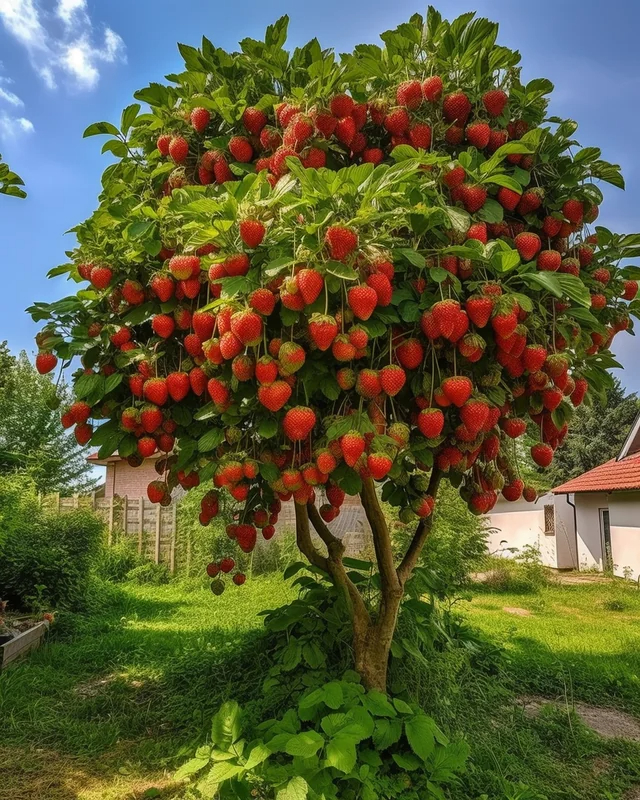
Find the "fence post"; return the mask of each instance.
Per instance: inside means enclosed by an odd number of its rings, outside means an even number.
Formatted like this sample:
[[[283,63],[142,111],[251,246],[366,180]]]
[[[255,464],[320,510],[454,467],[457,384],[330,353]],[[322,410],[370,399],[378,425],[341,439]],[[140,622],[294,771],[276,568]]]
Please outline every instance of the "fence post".
[[[114,499],[113,495],[110,499],[109,511],[108,522],[108,545],[111,546],[113,542],[113,534],[114,512]]]
[[[124,495],[122,503],[122,530],[126,538],[128,531],[128,495]]]
[[[155,563],[158,564],[160,563],[160,552],[161,530],[161,506],[157,505],[155,511],[156,509],[156,520],[155,543]]]
[[[186,573],[187,577],[191,577],[191,552],[192,548],[191,537],[191,530],[189,525],[187,531],[187,541],[186,564]]]
[[[143,552],[144,526],[144,498],[142,495],[139,499],[139,519],[138,542],[138,551],[141,556]]]
[[[173,506],[172,519],[173,525],[171,534],[170,547],[170,569],[173,574],[175,571],[175,554],[177,531],[177,505],[174,501]]]
[[[76,511],[79,507],[79,495],[80,494],[76,493],[73,496],[73,506]]]

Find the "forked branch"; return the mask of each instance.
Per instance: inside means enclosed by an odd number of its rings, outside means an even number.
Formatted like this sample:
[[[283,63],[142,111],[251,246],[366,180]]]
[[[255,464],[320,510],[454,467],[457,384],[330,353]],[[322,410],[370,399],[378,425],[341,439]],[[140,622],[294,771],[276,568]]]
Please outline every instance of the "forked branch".
[[[298,548],[309,561],[313,565],[329,573],[328,559],[319,552],[314,545],[311,536],[309,524],[309,518],[306,505],[294,503],[296,522],[296,540]]]
[[[380,574],[383,596],[388,592],[397,592],[402,588],[395,567],[391,538],[388,527],[378,500],[374,484],[372,478],[364,478],[363,487],[360,494],[364,510],[372,530],[375,553]]]
[[[408,547],[402,561],[397,570],[397,576],[402,587],[411,576],[426,541],[432,529],[433,521],[432,515],[424,519],[420,520],[411,542]],[[442,476],[442,472],[434,467],[431,477],[427,493],[435,499]]]

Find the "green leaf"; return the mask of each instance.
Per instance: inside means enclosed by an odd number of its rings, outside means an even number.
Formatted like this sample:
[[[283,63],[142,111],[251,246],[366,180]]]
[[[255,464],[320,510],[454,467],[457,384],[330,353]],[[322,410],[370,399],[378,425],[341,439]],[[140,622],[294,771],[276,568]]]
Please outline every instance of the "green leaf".
[[[495,173],[484,180],[486,183],[490,183],[507,188],[517,193],[522,194],[522,187],[513,177],[500,173]]]
[[[405,721],[405,733],[408,741],[414,753],[420,757],[425,762],[433,751],[435,746],[435,731],[437,728],[435,721],[431,718],[424,714],[418,714]]]
[[[227,749],[240,738],[241,731],[241,725],[240,721],[241,711],[237,701],[227,701],[221,707],[212,720],[211,739],[213,743],[223,749]]]
[[[262,763],[271,755],[271,751],[267,745],[262,742],[253,747],[243,768],[247,771],[254,769],[257,766]]]
[[[324,737],[315,731],[311,730],[309,731],[300,733],[288,740],[285,748],[285,752],[290,755],[305,758],[313,757],[324,746],[325,742]]]
[[[224,441],[224,431],[219,428],[214,428],[205,432],[198,440],[198,448],[199,452],[209,452],[215,448]]]
[[[276,418],[262,419],[257,427],[257,434],[264,439],[271,438],[277,434],[278,430],[278,422]]]
[[[279,479],[281,473],[277,466],[273,463],[261,463],[259,469],[260,474],[266,481],[270,482],[275,481]]]
[[[122,383],[124,376],[122,373],[114,373],[106,378],[105,382],[104,393],[106,395],[108,394],[116,388]]]
[[[121,117],[121,128],[125,137],[136,118],[141,108],[140,104],[135,103],[128,106],[123,110]]]
[[[326,758],[325,762],[326,766],[334,768],[346,774],[351,772],[355,766],[356,760],[356,744],[352,736],[342,734],[338,734],[327,744],[326,751]]]
[[[300,776],[293,777],[284,788],[279,790],[276,796],[276,800],[306,800],[308,793],[309,787],[304,778]]]
[[[337,261],[328,261],[325,266],[325,271],[340,278],[345,280],[354,281],[358,279],[358,275],[352,267]]]
[[[339,682],[335,681],[331,681],[324,686],[322,690],[324,703],[333,710],[339,709],[344,704],[344,696],[342,688]]]
[[[307,569],[307,564],[301,561],[297,561],[289,565],[285,570],[283,576],[284,579],[287,580],[292,577],[296,574],[302,569]]]
[[[508,250],[501,250],[493,253],[491,257],[491,264],[497,271],[503,274],[517,267],[520,263],[520,256],[517,250],[510,249]]]
[[[303,657],[306,663],[313,669],[317,669],[326,662],[326,657],[323,651],[315,641],[311,641],[303,644]]]
[[[415,770],[422,766],[421,761],[415,756],[411,754],[403,754],[393,753],[392,756],[394,762],[404,770],[411,771]]]
[[[376,720],[373,736],[373,741],[377,749],[381,750],[385,750],[397,742],[400,738],[402,734],[402,722],[397,719],[385,719],[381,718]]]
[[[333,472],[331,476],[333,481],[348,494],[354,496],[360,492],[362,488],[362,481],[358,473],[347,465],[343,461]]]
[[[397,711],[402,714],[409,714],[413,715],[414,711],[411,706],[400,698],[393,698],[393,704]]]
[[[92,136],[105,134],[117,137],[120,135],[120,131],[112,124],[108,122],[98,122],[90,125],[86,128],[83,134],[83,139]]]
[[[426,261],[423,255],[411,248],[398,248],[393,252],[401,256],[411,264],[420,269],[424,268],[426,265]]]
[[[573,275],[561,273],[562,274],[554,273],[564,294],[572,300],[586,308],[591,307],[590,295],[589,291],[578,276]]]
[[[174,775],[173,778],[176,782],[182,780],[195,774],[210,764],[210,757],[202,758],[194,758],[188,761],[179,768]]]
[[[210,780],[216,784],[220,784],[234,777],[244,771],[243,767],[228,761],[215,763],[209,774]]]
[[[396,711],[389,701],[386,695],[381,692],[374,690],[370,690],[367,694],[364,701],[365,706],[375,717],[396,717],[397,715]]]

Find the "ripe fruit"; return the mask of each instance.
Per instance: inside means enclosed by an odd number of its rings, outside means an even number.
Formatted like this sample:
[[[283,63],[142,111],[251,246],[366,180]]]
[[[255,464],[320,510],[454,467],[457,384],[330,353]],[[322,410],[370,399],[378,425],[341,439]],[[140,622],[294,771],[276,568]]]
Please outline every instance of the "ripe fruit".
[[[91,271],[91,275],[90,279],[93,286],[99,289],[106,289],[109,285],[113,276],[113,272],[109,267],[103,266],[94,266]]]
[[[313,269],[305,268],[300,271],[297,275],[297,281],[298,289],[304,301],[305,305],[312,305],[318,297],[324,287],[324,279],[320,273]]]
[[[420,432],[428,439],[434,439],[440,435],[444,426],[444,417],[443,413],[440,409],[430,408],[422,409],[418,416],[417,423]]]
[[[471,110],[471,104],[467,96],[461,92],[457,92],[448,95],[444,98],[443,105],[443,113],[445,120],[452,122],[456,122],[460,124],[464,124]]]
[[[421,82],[417,80],[408,80],[399,85],[396,91],[396,102],[398,106],[402,106],[410,110],[415,110],[423,103],[423,94]]]
[[[347,296],[349,306],[353,311],[356,317],[362,320],[366,320],[370,318],[378,303],[378,297],[375,289],[369,286],[356,286],[349,289]]]
[[[482,98],[482,102],[487,112],[492,116],[496,117],[501,115],[508,101],[508,97],[504,91],[497,89],[485,92]]]
[[[168,390],[166,380],[163,378],[151,378],[144,382],[143,392],[145,399],[158,406],[162,406],[167,402],[168,396]]]
[[[380,480],[386,476],[390,470],[393,464],[393,460],[386,454],[382,453],[371,453],[367,459],[367,467],[372,477],[376,480]]]
[[[484,401],[469,399],[462,407],[460,411],[460,419],[469,432],[474,436],[478,434],[484,427],[489,417],[489,407]]]
[[[259,387],[257,393],[259,402],[268,409],[273,412],[279,411],[287,402],[291,396],[292,390],[288,383],[284,381],[276,381],[269,385],[263,385]]]
[[[340,447],[344,460],[348,466],[353,467],[363,453],[365,448],[365,442],[363,436],[358,431],[352,430],[343,436],[340,441]]]
[[[338,332],[338,326],[334,317],[326,315],[314,314],[310,319],[308,328],[310,337],[316,346],[323,351],[327,350],[332,344]]]
[[[410,118],[408,112],[403,108],[397,108],[385,116],[383,123],[384,126],[387,131],[394,136],[401,136],[408,130],[410,123]]]
[[[460,187],[463,205],[468,212],[472,214],[480,210],[483,206],[487,198],[487,191],[484,187],[479,185],[464,184]]]
[[[264,288],[260,288],[252,292],[248,299],[249,305],[256,311],[268,317],[274,310],[276,302],[276,296],[268,289]]]
[[[189,152],[189,146],[187,140],[180,136],[174,136],[169,143],[169,155],[176,164],[181,164],[187,159]]]
[[[537,261],[537,266],[540,271],[550,271],[555,272],[560,268],[562,260],[561,254],[555,250],[543,250],[538,254]]]
[[[540,467],[545,468],[549,466],[553,459],[553,450],[550,445],[542,443],[536,443],[531,449],[531,455],[535,463]]]
[[[206,128],[210,121],[211,117],[210,113],[207,109],[200,107],[192,109],[190,116],[190,121],[192,126],[198,133],[202,133]]]
[[[562,205],[562,214],[570,223],[581,224],[583,220],[584,208],[582,202],[576,199],[569,199]]]
[[[231,317],[231,331],[244,345],[251,346],[257,345],[262,340],[262,332],[263,326],[261,317],[253,311],[246,310],[237,312]]]
[[[304,439],[310,434],[316,423],[316,415],[312,409],[304,406],[296,406],[286,412],[283,421],[283,430],[286,436],[293,441],[298,441]]]
[[[43,375],[49,373],[56,367],[58,360],[54,353],[48,352],[42,352],[37,354],[35,361],[36,368],[39,374]]]
[[[396,356],[401,365],[407,369],[415,369],[421,365],[424,355],[424,350],[422,345],[418,339],[414,338],[410,338],[405,340],[396,347]]]
[[[541,247],[541,242],[540,238],[537,234],[529,232],[524,232],[517,235],[514,240],[514,243],[522,259],[527,262],[532,260],[538,253]]]
[[[467,300],[465,304],[465,309],[469,318],[474,325],[481,328],[485,327],[488,323],[492,312],[494,303],[491,297],[478,295],[474,295]]]
[[[398,365],[389,365],[382,368],[379,373],[380,384],[383,391],[389,396],[396,396],[402,389],[406,381],[406,372]]]
[[[466,127],[465,134],[467,141],[476,148],[481,150],[485,148],[489,143],[491,131],[490,127],[487,123],[477,122]]]
[[[189,377],[186,372],[171,372],[166,379],[166,385],[169,395],[174,402],[179,402],[185,398],[191,387]]]
[[[331,258],[341,261],[346,259],[358,246],[358,236],[356,232],[346,226],[334,225],[328,228],[325,235],[325,242],[328,246]]]
[[[259,135],[267,123],[268,119],[264,111],[254,107],[247,107],[243,113],[242,118],[243,123],[248,132],[255,135]]]
[[[239,230],[240,236],[245,245],[251,249],[257,248],[262,242],[264,238],[266,230],[264,225],[261,221],[254,219],[245,219],[239,223]]]
[[[443,84],[442,79],[438,76],[432,76],[424,80],[422,87],[422,93],[426,101],[434,103],[439,101],[442,95]]]
[[[622,298],[629,301],[633,300],[636,296],[638,292],[638,282],[635,280],[626,280],[623,282],[624,290]]]
[[[441,389],[448,400],[459,408],[463,406],[465,402],[469,399],[473,390],[473,385],[470,379],[465,376],[454,376],[444,380],[441,385]]]
[[[229,151],[234,159],[239,162],[244,163],[251,161],[253,154],[253,148],[249,140],[242,136],[233,136],[230,140],[228,146]]]

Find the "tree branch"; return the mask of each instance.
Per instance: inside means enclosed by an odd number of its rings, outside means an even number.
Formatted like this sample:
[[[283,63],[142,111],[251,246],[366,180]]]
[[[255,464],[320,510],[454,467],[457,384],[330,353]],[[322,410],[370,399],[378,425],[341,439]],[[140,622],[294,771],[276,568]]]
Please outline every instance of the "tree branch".
[[[404,587],[406,581],[410,578],[426,541],[432,529],[433,523],[433,515],[430,516],[420,521],[417,527],[412,540],[408,547],[403,559],[397,570],[397,576],[401,586]],[[434,467],[427,492],[435,499],[442,476],[442,472]]]
[[[314,503],[308,503],[307,508],[309,517],[316,531],[327,547],[330,555],[332,555],[332,550],[341,556],[344,552],[344,545],[341,540],[332,533],[320,515]]]
[[[298,548],[309,561],[313,565],[329,573],[328,559],[321,554],[315,547],[312,540],[309,525],[309,518],[306,505],[294,503],[296,522],[296,540]]]
[[[372,478],[364,478],[363,487],[360,494],[364,510],[372,530],[375,552],[381,579],[383,597],[388,591],[397,592],[402,588],[395,566],[392,545],[389,530],[377,497],[374,484]]]

